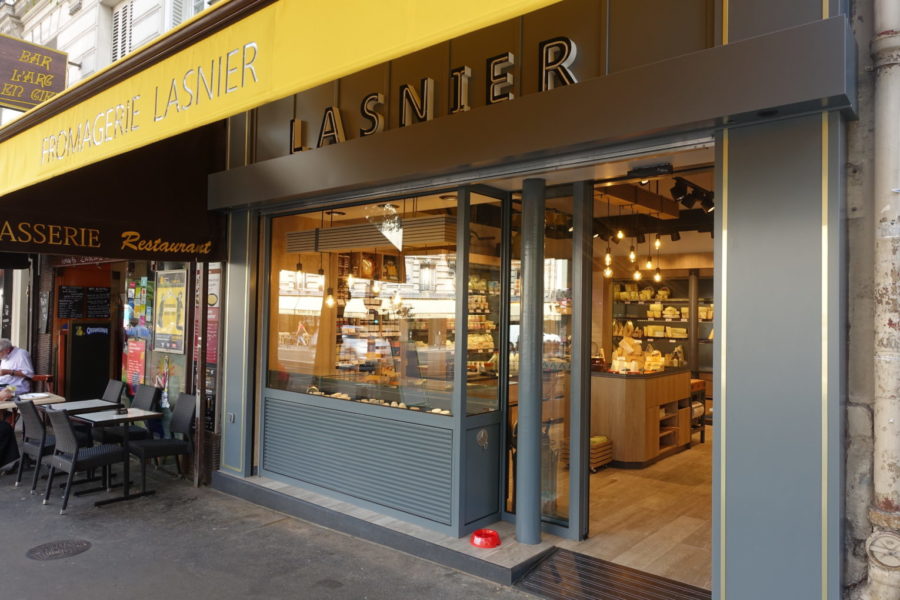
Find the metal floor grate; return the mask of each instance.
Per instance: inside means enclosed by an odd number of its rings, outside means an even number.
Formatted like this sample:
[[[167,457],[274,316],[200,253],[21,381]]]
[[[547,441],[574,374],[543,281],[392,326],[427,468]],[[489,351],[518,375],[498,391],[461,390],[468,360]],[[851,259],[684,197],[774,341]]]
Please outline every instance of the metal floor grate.
[[[567,550],[557,549],[525,576],[517,585],[521,589],[551,600],[711,600],[711,593],[703,589]]]

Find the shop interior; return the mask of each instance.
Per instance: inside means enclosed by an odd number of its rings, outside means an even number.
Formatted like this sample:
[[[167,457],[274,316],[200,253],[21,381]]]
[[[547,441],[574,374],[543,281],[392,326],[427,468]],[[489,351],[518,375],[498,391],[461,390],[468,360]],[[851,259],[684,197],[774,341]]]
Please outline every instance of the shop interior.
[[[546,443],[542,447],[542,509],[545,522],[565,524],[568,518],[569,390],[573,374],[570,367],[572,330],[572,233],[575,226],[571,188],[564,182],[594,180],[590,324],[591,383],[589,537],[586,541],[561,543],[575,551],[707,589],[711,588],[711,526],[714,302],[713,221],[715,206],[713,151],[710,145],[676,153],[647,155],[547,176],[544,258],[544,391],[542,415]],[[508,458],[506,509],[515,513],[514,467]],[[510,393],[508,425],[515,432],[516,398]],[[513,257],[516,253],[516,192],[513,196]],[[505,189],[522,188],[520,180],[491,183]]]
[[[676,153],[646,155],[547,175],[544,248],[544,290],[542,504],[544,521],[561,525],[568,523],[574,230],[572,182],[593,180],[591,333],[590,520],[589,538],[572,546],[577,551],[708,589],[710,585],[712,394],[714,180],[712,146],[702,145]],[[468,188],[470,236],[464,254],[458,246],[456,223],[461,200],[455,191],[273,217],[270,223],[269,311],[266,385],[270,388],[435,415],[435,419],[451,417],[457,346],[464,344],[467,416],[506,408],[505,513],[514,514],[519,319],[522,179],[510,179]],[[465,268],[466,307],[457,306],[458,270]]]

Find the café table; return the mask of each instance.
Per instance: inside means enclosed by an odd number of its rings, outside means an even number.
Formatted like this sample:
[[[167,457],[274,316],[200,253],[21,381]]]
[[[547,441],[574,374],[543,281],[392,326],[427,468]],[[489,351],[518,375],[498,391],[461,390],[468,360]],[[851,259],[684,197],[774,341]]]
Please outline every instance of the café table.
[[[52,410],[64,410],[71,415],[94,412],[103,411],[114,410],[117,405],[113,403],[100,399],[90,399],[61,403],[52,403],[44,404],[44,406]]]
[[[154,489],[134,494],[130,493],[130,462],[128,428],[129,424],[138,421],[163,418],[163,413],[155,411],[149,411],[133,408],[129,408],[120,412],[116,409],[85,413],[75,414],[71,418],[99,427],[120,425],[122,427],[123,443],[125,454],[123,480],[123,495],[113,498],[95,502],[95,507],[133,499],[154,494]]]
[[[35,406],[39,406],[51,404],[59,404],[67,402],[65,398],[51,393],[26,393],[16,397],[15,400],[0,402],[0,411],[9,410],[16,410],[16,401],[27,400],[31,400]]]

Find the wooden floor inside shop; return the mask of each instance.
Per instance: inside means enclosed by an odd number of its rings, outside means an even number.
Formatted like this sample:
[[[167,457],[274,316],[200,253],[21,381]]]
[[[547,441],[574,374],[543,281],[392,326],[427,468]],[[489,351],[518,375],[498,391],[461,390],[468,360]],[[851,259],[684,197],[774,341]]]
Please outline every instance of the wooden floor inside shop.
[[[590,538],[581,542],[563,541],[558,546],[705,589],[711,589],[711,560],[712,428],[707,426],[706,443],[699,443],[699,434],[694,434],[694,446],[644,469],[619,469],[607,467],[591,475],[590,518]]]

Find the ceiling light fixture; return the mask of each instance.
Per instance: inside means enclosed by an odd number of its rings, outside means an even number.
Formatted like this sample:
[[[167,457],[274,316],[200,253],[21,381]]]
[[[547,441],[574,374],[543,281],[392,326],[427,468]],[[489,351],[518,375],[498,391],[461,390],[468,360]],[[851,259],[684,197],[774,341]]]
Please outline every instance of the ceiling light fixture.
[[[647,166],[630,169],[627,173],[627,178],[634,179],[640,179],[641,185],[645,185],[649,180],[651,178],[672,174],[673,170],[673,167],[671,163],[662,163],[655,165]]]
[[[617,230],[616,234],[616,238],[620,240],[624,239],[625,235],[624,231],[621,227]],[[619,208],[619,220],[621,223],[622,211],[622,206],[620,203]]]
[[[702,208],[706,213],[710,213],[714,211],[715,207],[713,199],[714,197],[714,193],[710,191],[704,191],[702,194],[700,203]]]
[[[687,182],[683,179],[679,177],[675,177],[675,183],[670,190],[671,198],[677,202],[682,202],[688,194],[688,189]]]
[[[330,308],[334,307],[336,303],[333,294],[333,288],[328,288],[327,294],[324,300],[325,305]]]

